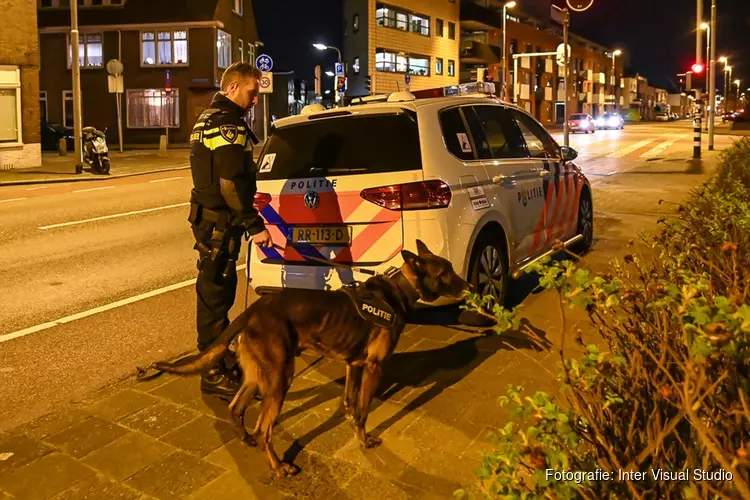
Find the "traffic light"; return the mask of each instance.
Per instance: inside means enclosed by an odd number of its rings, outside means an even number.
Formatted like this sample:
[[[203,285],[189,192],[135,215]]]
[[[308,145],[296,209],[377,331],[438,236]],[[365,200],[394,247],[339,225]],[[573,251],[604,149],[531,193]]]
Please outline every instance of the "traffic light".
[[[704,68],[702,64],[698,63],[696,63],[692,65],[692,69],[693,73],[698,74],[702,73]]]

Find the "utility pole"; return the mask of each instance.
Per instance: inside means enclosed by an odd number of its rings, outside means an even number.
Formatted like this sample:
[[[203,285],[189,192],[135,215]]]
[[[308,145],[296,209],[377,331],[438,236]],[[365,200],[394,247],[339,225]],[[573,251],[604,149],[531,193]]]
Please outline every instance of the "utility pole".
[[[701,51],[702,49],[702,32],[701,27],[703,15],[703,0],[696,0],[697,15],[696,22],[696,63],[701,65],[702,59]]]
[[[709,103],[708,130],[709,136],[708,151],[714,151],[714,128],[716,101],[716,59],[715,61],[716,49],[715,45],[716,43],[716,0],[712,0],[711,11],[710,42],[710,53],[708,56],[710,59],[710,74],[709,97]]]
[[[82,173],[83,169],[82,152],[82,118],[79,53],[80,45],[78,25],[78,0],[70,2],[71,12],[71,37],[72,59],[71,63],[72,71],[73,106],[74,122],[74,148],[76,164],[75,163],[76,173]]]
[[[564,122],[564,145],[569,147],[569,114],[568,110],[569,102],[569,64],[570,54],[568,52],[568,34],[570,19],[569,11],[566,7],[563,11],[564,15],[563,26],[563,43],[564,47],[563,51],[564,55]]]
[[[703,111],[702,104],[702,99],[700,91],[698,89],[696,102],[697,108],[697,113],[694,119],[694,142],[693,159],[700,159],[701,155],[701,119]],[[701,27],[703,14],[702,11],[702,6],[703,0],[696,0],[696,8],[697,12],[696,23],[696,64],[701,64],[702,58],[702,43],[701,35],[702,31]]]

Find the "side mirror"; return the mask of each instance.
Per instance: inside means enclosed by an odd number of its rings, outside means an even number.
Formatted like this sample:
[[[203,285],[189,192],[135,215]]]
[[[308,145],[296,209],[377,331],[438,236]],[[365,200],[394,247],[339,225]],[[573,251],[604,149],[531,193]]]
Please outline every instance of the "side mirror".
[[[561,146],[561,154],[563,162],[569,162],[574,160],[577,158],[578,154],[576,150],[570,147],[566,146]]]

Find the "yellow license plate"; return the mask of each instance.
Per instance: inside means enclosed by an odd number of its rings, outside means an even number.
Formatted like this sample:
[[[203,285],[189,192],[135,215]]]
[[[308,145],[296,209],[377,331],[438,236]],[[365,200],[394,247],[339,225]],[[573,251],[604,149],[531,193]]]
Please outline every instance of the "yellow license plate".
[[[332,245],[343,246],[350,246],[351,242],[351,227],[346,226],[328,227],[321,227],[295,227],[291,229],[292,235],[292,244]]]

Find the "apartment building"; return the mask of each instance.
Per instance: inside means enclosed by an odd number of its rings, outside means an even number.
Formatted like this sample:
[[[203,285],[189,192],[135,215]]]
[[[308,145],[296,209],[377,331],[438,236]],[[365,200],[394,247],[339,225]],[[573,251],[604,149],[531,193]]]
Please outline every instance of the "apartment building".
[[[27,0],[6,0],[2,2],[5,21],[4,29],[0,31],[0,170],[34,167],[41,164],[39,85],[39,61],[36,12],[35,5]]]
[[[543,56],[515,58],[511,56],[527,53],[554,52],[562,42],[562,27],[550,18],[549,1],[537,0],[531,7],[532,15],[523,10],[525,3],[507,11],[508,79],[506,86],[510,100],[529,111],[545,124],[560,123],[564,120],[564,73],[553,57]],[[621,107],[623,103],[621,91],[623,68],[622,58],[615,56],[613,50],[571,33],[568,39],[572,49],[569,94],[569,113],[584,112],[596,116]],[[500,81],[502,68],[503,6],[506,2],[495,0],[463,0],[460,9],[460,79],[462,83],[475,80],[477,68],[486,68],[491,79],[496,82]]]
[[[348,97],[395,92],[401,90],[418,90],[459,84],[459,0],[344,0],[344,37],[343,52]]]
[[[187,142],[193,124],[218,90],[222,73],[233,61],[255,61],[257,34],[251,0],[205,0],[188,2],[181,0],[79,0],[80,54],[83,126],[107,127],[107,140],[114,145],[118,142],[117,123],[117,106],[114,94],[109,93],[106,65],[109,60],[118,58],[123,64],[124,91],[122,101],[123,143],[128,144],[158,144],[160,136],[168,129],[170,142]],[[37,0],[41,67],[39,75],[43,113],[49,123],[66,127],[73,127],[73,101],[71,72],[70,15],[70,0]]]

